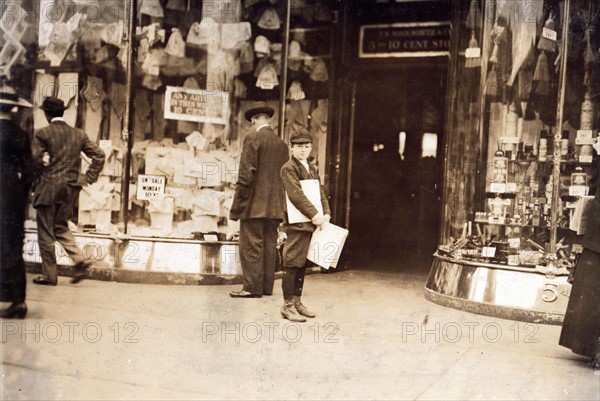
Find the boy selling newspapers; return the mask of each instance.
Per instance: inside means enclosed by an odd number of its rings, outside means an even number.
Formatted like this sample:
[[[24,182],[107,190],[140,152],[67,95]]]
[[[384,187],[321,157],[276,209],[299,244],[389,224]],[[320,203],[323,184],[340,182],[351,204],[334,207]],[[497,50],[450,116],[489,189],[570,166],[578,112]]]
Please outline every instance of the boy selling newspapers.
[[[314,318],[316,314],[307,309],[301,301],[308,254],[312,233],[330,221],[330,208],[324,191],[320,184],[317,167],[309,164],[307,160],[312,150],[312,138],[309,132],[303,129],[292,135],[290,141],[291,157],[283,166],[281,170],[281,176],[288,200],[287,214],[282,229],[287,235],[283,250],[283,273],[282,286],[284,301],[281,312],[283,318],[296,322],[306,322],[305,317]],[[315,199],[315,194],[320,200],[317,208],[309,198]],[[298,222],[296,216],[301,214],[305,221]],[[312,190],[311,194],[306,192]]]

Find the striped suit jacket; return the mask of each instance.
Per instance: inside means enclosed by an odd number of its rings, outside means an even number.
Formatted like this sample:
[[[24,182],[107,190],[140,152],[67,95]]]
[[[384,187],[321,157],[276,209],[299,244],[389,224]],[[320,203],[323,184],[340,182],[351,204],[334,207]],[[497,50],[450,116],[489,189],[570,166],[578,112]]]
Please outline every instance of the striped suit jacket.
[[[39,179],[35,187],[34,200],[34,207],[42,205],[52,205],[64,201],[63,196],[66,185],[79,187],[96,182],[105,162],[105,153],[97,144],[93,143],[83,131],[69,126],[63,119],[54,119],[49,125],[35,132],[32,145],[33,160],[40,172]],[[81,151],[91,159],[91,164],[84,175],[81,174]],[[42,163],[44,152],[49,153],[50,159],[49,165],[44,167]]]

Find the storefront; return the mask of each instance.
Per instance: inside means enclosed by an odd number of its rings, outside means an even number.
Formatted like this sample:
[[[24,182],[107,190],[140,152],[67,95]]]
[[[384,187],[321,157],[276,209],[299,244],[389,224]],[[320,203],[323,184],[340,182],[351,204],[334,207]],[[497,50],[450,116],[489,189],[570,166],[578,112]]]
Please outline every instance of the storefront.
[[[99,182],[83,190],[75,214],[76,236],[85,253],[96,259],[98,277],[124,281],[135,274],[185,273],[192,281],[240,275],[236,223],[228,219],[241,145],[249,127],[242,114],[253,100],[267,101],[276,111],[273,124],[285,141],[298,126],[309,128],[315,140],[314,158],[329,194],[336,224],[354,228],[342,264],[376,252],[379,259],[402,259],[403,267],[415,262],[427,266],[433,253],[439,226],[444,101],[450,40],[450,9],[447,2],[423,1],[412,2],[262,1],[158,1],[76,1],[66,4],[50,0],[34,5],[17,1],[11,13],[28,22],[35,46],[28,59],[17,59],[14,65],[25,70],[25,97],[34,99],[32,123],[35,129],[47,124],[38,106],[46,95],[60,96],[69,106],[65,116],[69,124],[82,128],[106,150],[107,162]],[[39,262],[34,215],[31,209],[25,252],[28,262]],[[57,247],[59,264],[70,265],[69,258]],[[418,234],[397,227],[423,227]],[[374,216],[370,211],[375,203],[382,205]],[[393,225],[388,224],[390,214],[396,217]]]
[[[3,47],[3,70],[35,104],[30,120],[35,129],[48,124],[39,106],[45,96],[58,96],[69,106],[64,115],[69,125],[81,128],[106,151],[107,160],[99,181],[82,190],[73,220],[76,237],[85,254],[95,258],[100,276],[116,279],[137,272],[235,276],[241,274],[237,245],[238,222],[228,220],[237,173],[241,145],[251,126],[242,116],[251,103],[263,100],[276,110],[272,125],[284,140],[301,127],[308,128],[315,140],[313,159],[326,178],[331,84],[334,31],[340,15],[335,1],[202,1],[198,0],[80,1],[67,2],[46,0],[39,2],[18,1],[7,3],[2,27],[10,42]],[[35,224],[35,211],[30,209],[25,252],[27,262],[39,262]],[[61,248],[57,248],[59,264],[71,264]]]
[[[593,138],[597,136],[599,123],[598,92],[599,20],[597,2],[577,1],[485,2],[485,6],[474,0],[456,3],[453,12],[453,25],[461,28],[453,34],[452,53],[458,56],[452,60],[448,108],[446,151],[442,231],[440,245],[436,252],[426,289],[427,298],[437,303],[473,312],[526,321],[561,324],[571,290],[568,278],[582,250],[578,233],[578,209],[590,194]]]
[[[46,95],[57,95],[70,104],[66,119],[84,130],[107,150],[108,159],[101,181],[82,192],[77,211],[78,240],[106,269],[101,273],[110,279],[125,279],[131,273],[158,274],[185,273],[193,279],[232,277],[240,274],[235,222],[227,220],[241,144],[250,127],[242,116],[251,101],[265,100],[276,110],[273,125],[285,140],[299,125],[309,128],[316,141],[314,158],[330,197],[334,222],[351,230],[341,265],[365,266],[374,261],[402,270],[417,266],[432,267],[425,294],[433,302],[482,313],[540,321],[560,321],[569,294],[568,269],[576,262],[579,237],[568,228],[579,198],[587,192],[591,163],[589,142],[598,129],[598,55],[596,5],[587,1],[538,0],[530,3],[503,1],[267,1],[73,1],[69,6],[49,0],[30,10],[26,1],[14,13],[22,25],[2,24],[4,33],[26,31],[15,51],[3,55],[3,67],[12,60],[14,76],[37,107]],[[38,261],[34,224],[30,224],[25,251],[28,261]],[[35,107],[31,121],[36,128],[45,125],[42,113]]]

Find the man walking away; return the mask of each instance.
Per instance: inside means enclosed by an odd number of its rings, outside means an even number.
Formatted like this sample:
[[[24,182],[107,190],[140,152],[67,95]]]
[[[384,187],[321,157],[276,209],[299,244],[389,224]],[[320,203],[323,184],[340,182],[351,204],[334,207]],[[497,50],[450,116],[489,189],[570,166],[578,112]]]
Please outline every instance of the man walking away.
[[[32,145],[34,162],[41,170],[40,178],[36,186],[33,201],[37,214],[38,241],[42,260],[42,276],[33,279],[34,284],[55,286],[57,282],[57,265],[55,253],[55,242],[58,241],[64,248],[74,263],[75,272],[71,281],[74,285],[84,278],[87,270],[91,265],[91,261],[85,259],[77,245],[67,223],[72,217],[73,209],[82,186],[96,182],[104,165],[105,157],[103,150],[89,139],[85,132],[69,126],[62,117],[66,108],[63,100],[53,97],[46,97],[41,107],[50,125],[35,132]],[[91,159],[91,164],[84,175],[80,174],[81,170],[81,151]]]

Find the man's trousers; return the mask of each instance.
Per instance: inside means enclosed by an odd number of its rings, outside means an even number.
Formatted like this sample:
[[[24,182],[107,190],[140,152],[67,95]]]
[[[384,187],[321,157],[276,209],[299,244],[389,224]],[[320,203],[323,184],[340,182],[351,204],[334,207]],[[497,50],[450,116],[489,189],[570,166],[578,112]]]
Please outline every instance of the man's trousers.
[[[277,229],[281,220],[260,218],[258,219],[246,219],[240,220],[240,228],[239,249],[243,274],[243,290],[256,295],[269,295],[273,292],[275,268],[276,264],[276,257]]]
[[[80,191],[78,187],[68,186],[64,200],[53,205],[39,205],[36,207],[37,221],[38,239],[42,263],[42,271],[44,278],[53,283],[57,283],[57,266],[55,250],[55,242],[59,242],[63,247],[75,264],[82,261],[84,258],[68,226],[68,222],[72,216],[74,204]]]

